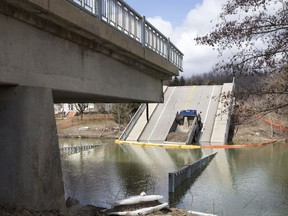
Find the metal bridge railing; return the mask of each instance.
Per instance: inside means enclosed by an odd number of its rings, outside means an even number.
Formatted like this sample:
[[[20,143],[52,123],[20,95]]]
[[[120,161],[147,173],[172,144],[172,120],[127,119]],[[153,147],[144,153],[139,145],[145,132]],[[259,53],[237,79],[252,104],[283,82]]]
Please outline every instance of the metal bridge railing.
[[[145,17],[140,15],[132,8],[126,3],[122,0],[67,0],[75,3],[94,15],[102,21],[107,23],[115,28],[119,30],[144,46],[152,50],[167,59],[176,66],[177,66],[180,71],[182,71],[183,53],[166,37],[145,19]]]
[[[98,147],[106,145],[104,144],[92,144],[94,145],[89,145],[75,146],[63,147],[59,148],[61,156],[62,155],[68,155],[76,153],[83,151],[92,149]]]
[[[169,180],[168,187],[168,192],[170,193],[174,193],[176,188],[183,183],[183,182],[192,177],[192,176],[195,172],[203,170],[210,162],[215,156],[218,153],[216,152],[198,160],[191,164],[189,164],[173,172],[170,172],[168,176]]]
[[[132,118],[125,129],[122,133],[119,138],[119,140],[125,141],[126,139],[127,138],[134,127],[142,114],[147,107],[147,104],[143,103],[139,106],[139,107],[136,112],[133,116]]]

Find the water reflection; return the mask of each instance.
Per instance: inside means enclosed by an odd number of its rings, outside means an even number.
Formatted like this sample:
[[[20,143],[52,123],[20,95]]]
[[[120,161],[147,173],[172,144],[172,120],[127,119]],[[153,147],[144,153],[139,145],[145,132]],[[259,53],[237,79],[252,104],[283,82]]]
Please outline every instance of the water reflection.
[[[116,145],[112,140],[68,139],[60,139],[61,146],[95,144],[101,142],[107,145],[72,155],[63,157],[62,162],[66,196],[73,196],[78,199],[84,204],[93,204],[98,206],[109,207],[110,201],[138,194],[144,191],[148,194],[159,194],[164,195],[164,201],[168,201],[177,207],[221,215],[285,215],[288,210],[288,175],[286,171],[286,164],[288,164],[288,144],[278,144],[256,148],[244,149],[217,150],[218,153],[205,170],[195,178],[188,181],[169,199],[168,194],[168,173],[175,170],[204,156],[213,153],[213,150],[181,150],[121,145]]]
[[[168,173],[186,164],[191,163],[201,157],[201,151],[189,150],[181,150],[177,153],[173,150],[168,150],[161,148],[156,148],[120,145],[115,145],[114,141],[106,140],[107,145],[72,155],[62,157],[62,163],[65,187],[66,197],[73,196],[80,200],[84,204],[92,204],[105,207],[109,207],[109,201],[139,194],[144,191],[148,194],[159,194],[164,195],[166,201],[168,198]],[[94,140],[85,139],[80,142],[72,139],[60,139],[61,145],[69,145],[69,141],[72,145],[81,144],[85,145],[90,144]]]
[[[247,149],[239,149],[219,150],[216,157],[201,175],[196,180],[177,206],[183,208],[190,209],[223,215],[287,215],[288,209],[288,175],[286,171],[286,165],[288,162],[288,146],[284,144],[274,144],[276,145]]]
[[[241,201],[241,206],[245,211],[251,215],[287,215],[288,209],[288,176],[285,168],[288,162],[288,156],[287,145],[283,144],[275,144],[273,145],[260,148],[246,149],[238,149],[230,150],[227,156],[227,160],[229,161],[230,167],[229,167],[233,177],[232,182],[234,191],[242,191],[237,195]]]

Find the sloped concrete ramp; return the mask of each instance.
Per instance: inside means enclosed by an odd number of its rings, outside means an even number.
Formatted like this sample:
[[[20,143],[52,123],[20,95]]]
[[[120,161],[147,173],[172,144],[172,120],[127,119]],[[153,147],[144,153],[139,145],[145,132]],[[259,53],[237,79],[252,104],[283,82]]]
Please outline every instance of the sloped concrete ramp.
[[[184,109],[196,109],[199,114],[200,111],[203,124],[203,129],[202,127],[199,143],[202,145],[213,143],[227,143],[227,137],[230,121],[230,113],[232,105],[232,101],[231,94],[233,90],[234,83],[227,83],[223,85],[205,86],[189,86],[167,87],[163,87],[164,95],[164,103],[152,104],[148,104],[148,122],[147,119],[147,106],[142,111],[142,112],[137,119],[132,119],[134,126],[128,131],[123,132],[127,134],[123,140],[156,143],[164,143],[175,117],[176,113]]]

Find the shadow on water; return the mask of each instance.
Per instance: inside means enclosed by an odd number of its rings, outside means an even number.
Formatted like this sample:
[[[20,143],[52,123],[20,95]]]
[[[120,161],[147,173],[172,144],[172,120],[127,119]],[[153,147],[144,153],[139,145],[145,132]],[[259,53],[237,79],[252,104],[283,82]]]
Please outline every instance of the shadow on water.
[[[201,151],[177,151],[178,155],[174,149],[174,151],[170,149],[133,146],[120,145],[117,151],[122,151],[119,155],[118,153],[119,159],[126,155],[126,158],[130,158],[128,163],[118,166],[119,175],[123,181],[123,186],[128,195],[132,195],[139,194],[144,191],[150,194],[156,194],[162,191],[160,194],[163,195],[167,194],[168,182],[168,173],[177,169],[185,164],[193,162],[201,157]]]

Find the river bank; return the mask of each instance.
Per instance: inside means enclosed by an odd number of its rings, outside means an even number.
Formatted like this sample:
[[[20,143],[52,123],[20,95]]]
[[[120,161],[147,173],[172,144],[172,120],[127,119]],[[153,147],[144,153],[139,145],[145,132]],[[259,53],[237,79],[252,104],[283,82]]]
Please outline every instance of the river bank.
[[[3,216],[107,216],[107,213],[106,213],[104,208],[98,207],[92,205],[82,206],[78,204],[75,204],[77,205],[67,207],[67,209],[63,211],[49,210],[51,211],[37,211],[32,209],[17,207],[9,207],[0,205],[0,215]],[[162,215],[173,216],[198,216],[181,209],[173,208],[165,208],[161,210],[154,213],[146,214],[149,216],[158,216]]]
[[[62,138],[102,138],[117,139],[126,126],[127,125],[118,125],[113,119],[112,115],[104,114],[86,114],[83,119],[76,117],[64,119],[56,119],[57,128],[58,132],[58,136]]]

